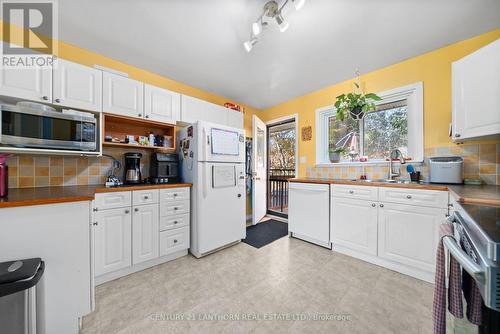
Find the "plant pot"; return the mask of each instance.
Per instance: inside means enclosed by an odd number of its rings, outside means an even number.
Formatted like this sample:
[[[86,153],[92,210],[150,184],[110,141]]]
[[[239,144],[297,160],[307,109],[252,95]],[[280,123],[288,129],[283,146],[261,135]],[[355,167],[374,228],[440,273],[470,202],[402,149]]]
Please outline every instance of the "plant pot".
[[[351,117],[355,120],[359,120],[363,119],[365,114],[364,113],[361,106],[357,106],[359,107],[356,107],[350,111]]]
[[[341,162],[340,161],[341,155],[339,154],[341,153],[329,153],[329,156],[330,162],[335,163]]]

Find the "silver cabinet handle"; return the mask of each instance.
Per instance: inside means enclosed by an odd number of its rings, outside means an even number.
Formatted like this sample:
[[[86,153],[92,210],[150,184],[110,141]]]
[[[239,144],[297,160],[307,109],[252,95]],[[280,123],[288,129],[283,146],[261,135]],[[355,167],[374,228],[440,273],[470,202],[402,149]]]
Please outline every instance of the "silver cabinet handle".
[[[176,243],[179,241],[176,239],[175,238],[173,242]]]
[[[353,190],[349,190],[349,193],[352,194],[355,192]]]
[[[149,115],[145,115],[145,118],[149,118]]]
[[[174,221],[173,223],[174,225],[179,223],[177,222],[179,221]]]
[[[374,203],[373,202],[371,206],[373,207],[376,207],[376,204]]]
[[[145,201],[146,200],[150,198],[148,196],[144,196]]]
[[[98,224],[97,220],[96,222],[93,223],[94,226],[97,226]]]
[[[179,195],[176,193],[174,193],[173,196],[176,197]]]
[[[382,208],[384,207],[384,204],[382,204],[378,205]]]
[[[134,211],[137,212],[139,211],[139,208],[135,208]]]
[[[141,117],[142,117],[142,114],[139,113],[138,116]]]
[[[130,211],[129,210],[125,210],[125,214],[128,214]]]
[[[60,103],[62,101],[58,98],[57,97],[54,101],[57,103]]]
[[[456,133],[455,136],[457,138],[461,137],[462,136],[458,133]]]
[[[406,197],[407,199],[411,199],[413,197],[411,195],[407,195]]]
[[[48,96],[42,96],[42,99],[46,101],[49,100]]]
[[[177,210],[178,210],[178,207],[175,207],[172,209]]]
[[[93,212],[97,212],[98,210],[98,208],[93,208]]]

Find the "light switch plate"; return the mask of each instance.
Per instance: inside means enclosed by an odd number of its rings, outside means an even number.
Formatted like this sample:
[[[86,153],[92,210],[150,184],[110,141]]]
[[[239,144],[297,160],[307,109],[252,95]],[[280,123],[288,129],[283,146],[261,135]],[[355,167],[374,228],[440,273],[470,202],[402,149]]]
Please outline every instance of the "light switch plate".
[[[303,164],[307,163],[307,157],[305,156],[300,156],[300,163]]]

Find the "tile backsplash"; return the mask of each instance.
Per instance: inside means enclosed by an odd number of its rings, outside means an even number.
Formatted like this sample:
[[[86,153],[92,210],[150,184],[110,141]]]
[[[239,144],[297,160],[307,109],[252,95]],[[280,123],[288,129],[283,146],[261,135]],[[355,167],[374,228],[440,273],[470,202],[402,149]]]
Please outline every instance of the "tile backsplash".
[[[464,160],[464,178],[469,179],[481,179],[483,183],[495,185],[500,185],[500,144],[467,144],[463,145],[457,145],[450,147],[442,147],[425,149],[425,158],[436,156],[462,156]],[[368,179],[377,179],[386,178],[388,173],[388,165],[383,166],[345,166],[323,167],[307,167],[306,172],[306,177],[330,178],[343,179],[351,179],[358,178],[362,175],[366,175]],[[415,164],[415,169],[421,172],[425,181],[429,173],[428,169],[427,158],[423,164]],[[401,168],[402,175],[408,178],[405,164]]]
[[[100,157],[49,156],[45,155],[27,155],[23,154],[10,157],[7,162],[9,169],[9,188],[20,188],[54,186],[84,185],[93,184],[104,184],[112,168],[112,159],[106,156]],[[114,172],[121,180],[123,176],[124,160],[124,153],[129,152],[139,152],[143,154],[141,161],[141,169],[143,178],[149,175],[150,150],[141,149],[105,148],[104,153],[112,156],[122,163],[122,168]]]

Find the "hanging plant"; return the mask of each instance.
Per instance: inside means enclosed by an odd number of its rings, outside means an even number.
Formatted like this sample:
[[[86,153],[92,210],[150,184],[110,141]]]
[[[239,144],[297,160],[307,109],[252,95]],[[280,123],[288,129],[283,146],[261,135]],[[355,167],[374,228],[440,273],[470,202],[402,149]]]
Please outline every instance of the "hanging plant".
[[[369,112],[375,110],[376,106],[374,102],[382,100],[379,96],[373,93],[366,93],[368,94],[352,92],[354,93],[343,94],[336,97],[335,108],[336,106],[336,119],[342,121],[349,116],[355,120],[359,120],[363,119],[364,115]],[[355,86],[359,90],[360,86],[356,81]]]

